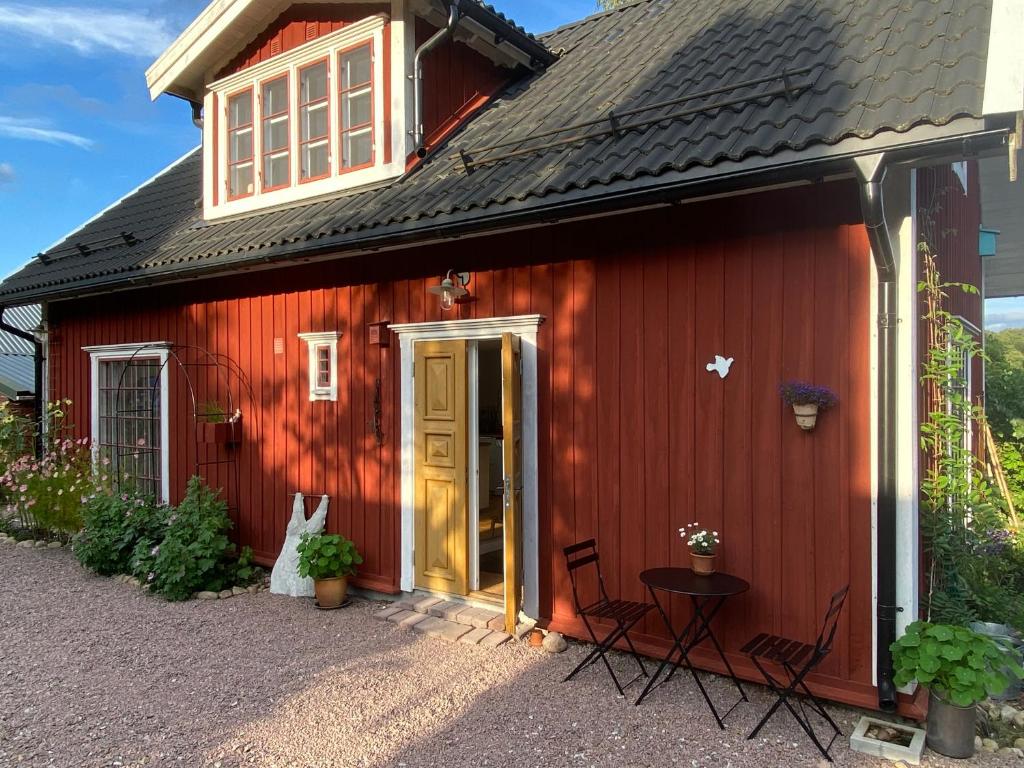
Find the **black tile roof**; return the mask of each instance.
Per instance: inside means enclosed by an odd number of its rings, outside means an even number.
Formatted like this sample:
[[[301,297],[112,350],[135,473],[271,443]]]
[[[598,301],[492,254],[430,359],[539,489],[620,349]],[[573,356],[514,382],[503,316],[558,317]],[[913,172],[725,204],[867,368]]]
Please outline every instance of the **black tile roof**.
[[[545,71],[514,83],[417,170],[387,186],[210,224],[202,221],[200,152],[196,151],[47,253],[48,265],[37,260],[0,285],[0,301],[21,302],[129,281],[156,280],[304,252],[353,248],[427,236],[447,226],[482,227],[504,215],[539,216],[567,200],[589,204],[624,193],[712,178],[766,162],[780,164],[838,144],[897,142],[911,129],[956,123],[966,132],[980,129],[991,0],[729,0],[695,3],[678,0],[644,0],[561,27],[539,39],[562,56]],[[637,113],[621,119],[615,134],[606,121],[609,111]],[[477,165],[468,174],[458,149]],[[689,100],[652,109],[644,107],[685,97]],[[588,121],[596,124],[537,136]],[[74,248],[78,242],[90,247],[85,255]]]

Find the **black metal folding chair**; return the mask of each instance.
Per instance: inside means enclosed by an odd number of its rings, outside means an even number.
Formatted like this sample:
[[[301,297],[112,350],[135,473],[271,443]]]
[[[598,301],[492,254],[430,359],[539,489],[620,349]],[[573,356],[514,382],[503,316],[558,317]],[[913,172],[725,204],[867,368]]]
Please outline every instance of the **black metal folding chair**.
[[[628,636],[628,632],[653,606],[647,603],[609,599],[601,572],[595,539],[591,539],[563,548],[570,578],[576,610],[587,629],[596,647],[562,682],[570,681],[574,676],[599,658],[603,661],[616,686],[620,695],[624,695],[624,689],[640,678],[649,676],[642,660]],[[634,678],[623,687],[620,683],[605,653],[620,639],[624,639],[640,669],[641,674]],[[580,569],[592,564],[597,574],[597,600],[584,606],[580,598]],[[602,640],[598,639],[590,619],[613,621],[616,627]]]
[[[741,652],[746,653],[764,677],[769,687],[778,697],[776,701],[749,735],[747,739],[754,739],[762,728],[781,706],[785,706],[825,758],[832,763],[829,750],[840,733],[840,729],[829,715],[820,701],[811,693],[805,682],[806,676],[819,665],[831,650],[841,612],[849,590],[848,585],[832,595],[820,632],[814,645],[762,633],[743,646]],[[827,746],[823,746],[812,726],[804,706],[804,697],[812,711],[824,719],[835,732]],[[788,682],[780,681],[766,669],[762,661],[777,665],[784,670]],[[790,701],[795,693],[799,714]]]

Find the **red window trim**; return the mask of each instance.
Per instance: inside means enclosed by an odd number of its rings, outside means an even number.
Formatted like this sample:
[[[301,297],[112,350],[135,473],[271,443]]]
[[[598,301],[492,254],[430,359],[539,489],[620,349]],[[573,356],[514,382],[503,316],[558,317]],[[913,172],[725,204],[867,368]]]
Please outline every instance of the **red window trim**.
[[[260,95],[259,99],[260,113],[260,158],[261,162],[259,170],[261,192],[266,193],[291,186],[291,171],[292,159],[290,101],[290,72],[286,70],[280,74],[264,79],[259,82]],[[281,150],[266,151],[265,132],[264,128],[267,121],[282,114],[286,116],[285,122],[287,135],[287,141],[283,152],[288,158],[286,179],[284,183],[273,186],[265,186],[264,173],[267,156],[273,154],[281,154]],[[283,110],[270,115],[263,115],[263,102],[264,86],[283,79],[285,84],[285,106]]]
[[[330,57],[327,56],[296,69],[296,90],[297,102],[296,119],[299,120],[300,134],[297,147],[299,162],[298,184],[304,184],[324,179],[331,176],[331,169],[332,157],[330,93],[331,89],[331,64]],[[321,139],[303,141],[301,137],[301,109],[312,104],[320,103],[321,100],[326,104],[326,116],[327,122],[325,138],[327,143],[328,159],[327,173],[302,179],[302,171],[301,167],[304,147]],[[327,85],[326,94],[324,98],[315,102],[301,102],[301,80],[303,72],[326,62],[327,78]]]
[[[227,111],[226,124],[227,135],[226,167],[225,188],[227,201],[231,201],[250,197],[255,194],[256,180],[256,161],[255,122],[256,113],[253,89],[251,85],[231,93],[226,94],[225,107]],[[231,181],[231,172],[233,167],[245,164],[247,161],[253,165],[253,192],[232,195],[230,187]],[[237,161],[233,163],[230,159],[231,155],[230,146],[232,135],[248,127],[251,132],[252,150],[249,160]],[[232,99],[244,93],[249,94],[252,117],[250,123],[237,126],[232,128],[230,124],[230,110]]]
[[[338,102],[339,120],[339,175],[375,166],[376,162],[375,107],[375,45],[372,37],[337,51],[336,55],[338,68],[339,96]],[[345,129],[343,117],[345,93],[364,88],[368,83],[362,83],[355,87],[347,88],[343,87],[344,79],[341,73],[342,60],[347,54],[364,47],[369,48],[370,56],[370,78],[368,82],[370,97],[370,117],[369,122]],[[367,127],[370,129],[371,151],[371,156],[369,161],[356,166],[345,167],[344,149],[345,145],[345,135]]]

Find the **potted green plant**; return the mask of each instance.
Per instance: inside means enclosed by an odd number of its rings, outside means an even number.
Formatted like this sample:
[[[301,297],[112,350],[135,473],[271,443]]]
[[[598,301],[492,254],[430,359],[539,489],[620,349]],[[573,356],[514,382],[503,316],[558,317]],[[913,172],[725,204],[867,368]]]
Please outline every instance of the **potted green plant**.
[[[720,541],[718,532],[700,528],[698,523],[694,522],[679,530],[680,535],[686,542],[691,552],[692,569],[696,574],[709,575],[715,573],[715,558]]]
[[[200,441],[207,444],[234,445],[240,443],[242,427],[240,410],[236,410],[234,414],[227,414],[223,407],[216,401],[210,401],[203,404],[198,415],[200,419],[197,423]]]
[[[780,394],[784,402],[792,407],[795,415],[797,424],[805,431],[812,430],[815,426],[818,413],[828,409],[835,405],[838,399],[834,393],[827,387],[813,385],[798,381],[789,381],[780,385]]]
[[[313,534],[305,533],[298,546],[299,559],[298,568],[300,576],[313,579],[317,604],[322,608],[328,609],[340,607],[347,597],[348,577],[356,575],[356,566],[364,562],[353,542],[338,534]]]
[[[929,748],[949,757],[964,758],[973,756],[975,744],[976,705],[990,694],[1003,692],[1009,682],[1008,674],[1024,679],[1024,671],[1014,658],[992,640],[961,626],[937,624],[918,621],[909,625],[905,634],[892,645],[896,686],[903,686],[915,680],[929,690],[929,708],[925,741]]]

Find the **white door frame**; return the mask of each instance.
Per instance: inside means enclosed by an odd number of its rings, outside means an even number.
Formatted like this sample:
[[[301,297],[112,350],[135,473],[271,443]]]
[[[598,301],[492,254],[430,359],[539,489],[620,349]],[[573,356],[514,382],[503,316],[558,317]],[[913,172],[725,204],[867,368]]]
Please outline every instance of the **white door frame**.
[[[400,587],[404,592],[414,591],[415,425],[415,394],[413,376],[414,344],[419,341],[495,339],[509,332],[520,337],[522,346],[522,439],[524,483],[523,494],[523,528],[524,614],[536,618],[539,614],[538,484],[537,411],[538,388],[537,353],[537,332],[546,317],[536,314],[518,316],[389,325],[390,329],[398,335],[400,352],[401,400],[401,555]]]

